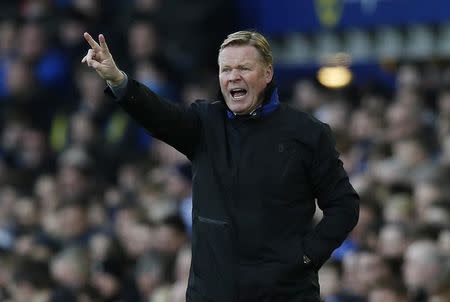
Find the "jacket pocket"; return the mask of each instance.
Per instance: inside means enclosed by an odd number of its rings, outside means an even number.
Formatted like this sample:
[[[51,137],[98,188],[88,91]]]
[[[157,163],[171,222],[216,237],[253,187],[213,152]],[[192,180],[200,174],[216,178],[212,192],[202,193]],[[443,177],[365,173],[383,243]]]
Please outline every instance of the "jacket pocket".
[[[296,239],[290,239],[292,240],[286,242],[286,245],[283,254],[284,257],[283,262],[293,267],[298,265],[301,264],[301,259],[303,255],[303,251],[301,239],[297,239],[299,238],[297,236]]]
[[[310,284],[310,277],[313,271],[309,266],[303,263],[303,256],[304,254],[302,246],[301,239],[293,244],[288,244],[290,245],[285,247],[292,250],[285,253],[285,259],[283,265],[283,269],[274,287],[273,292],[279,294],[292,294],[299,291],[307,288]]]
[[[234,260],[231,233],[231,222],[198,216],[194,219],[193,254],[192,261],[193,271],[196,277],[201,280],[197,283],[203,287],[199,292],[204,292],[206,296],[214,301],[235,301],[235,285],[233,275]]]

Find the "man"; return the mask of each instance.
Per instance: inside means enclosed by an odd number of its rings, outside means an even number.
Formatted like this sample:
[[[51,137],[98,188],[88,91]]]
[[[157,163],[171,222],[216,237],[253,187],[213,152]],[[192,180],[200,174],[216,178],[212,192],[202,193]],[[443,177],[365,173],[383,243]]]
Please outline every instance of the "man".
[[[240,31],[229,35],[221,45],[218,58],[220,87],[224,100],[212,102],[198,101],[186,109],[164,101],[154,93],[118,69],[108,49],[104,36],[99,34],[99,44],[88,33],[84,35],[91,47],[82,61],[92,67],[108,84],[107,93],[115,97],[120,105],[154,136],[177,148],[193,162],[193,215],[192,262],[186,298],[188,302],[211,301],[218,302],[247,301],[320,301],[317,271],[356,224],[358,216],[358,197],[351,185],[335,150],[329,127],[304,113],[296,111],[280,103],[273,79],[272,54],[267,40],[257,32]],[[315,198],[325,214],[317,227],[312,227],[312,218],[315,211]]]
[[[399,280],[388,278],[383,279],[379,279],[377,283],[373,285],[368,294],[368,302],[407,302],[408,300],[406,289],[403,284],[398,281]]]
[[[417,239],[410,244],[406,250],[403,265],[403,278],[412,301],[428,301],[430,293],[434,291],[442,280],[445,269],[445,258],[440,252],[435,242],[428,239]]]

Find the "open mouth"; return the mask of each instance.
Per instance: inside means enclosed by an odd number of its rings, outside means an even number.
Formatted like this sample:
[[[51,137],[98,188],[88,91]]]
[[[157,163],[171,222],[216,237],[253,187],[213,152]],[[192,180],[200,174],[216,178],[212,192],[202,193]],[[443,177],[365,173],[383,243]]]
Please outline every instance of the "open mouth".
[[[231,97],[232,95],[233,100],[239,100],[243,98],[247,93],[247,90],[246,90],[242,88],[235,88],[230,90]]]

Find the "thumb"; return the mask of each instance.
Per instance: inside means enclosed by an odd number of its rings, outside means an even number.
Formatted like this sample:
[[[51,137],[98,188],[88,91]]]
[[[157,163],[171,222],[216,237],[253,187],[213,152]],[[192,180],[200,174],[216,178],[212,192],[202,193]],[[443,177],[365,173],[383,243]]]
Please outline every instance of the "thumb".
[[[97,61],[93,60],[90,60],[88,63],[90,66],[91,67],[98,71],[99,71],[102,66],[102,64]]]

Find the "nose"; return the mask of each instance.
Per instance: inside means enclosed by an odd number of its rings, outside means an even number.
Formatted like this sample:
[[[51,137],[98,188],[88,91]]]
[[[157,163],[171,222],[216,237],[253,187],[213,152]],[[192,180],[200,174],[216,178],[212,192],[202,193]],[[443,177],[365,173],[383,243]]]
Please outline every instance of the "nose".
[[[229,81],[234,82],[238,81],[242,78],[241,77],[239,70],[235,69],[233,69],[230,73],[229,77]]]

